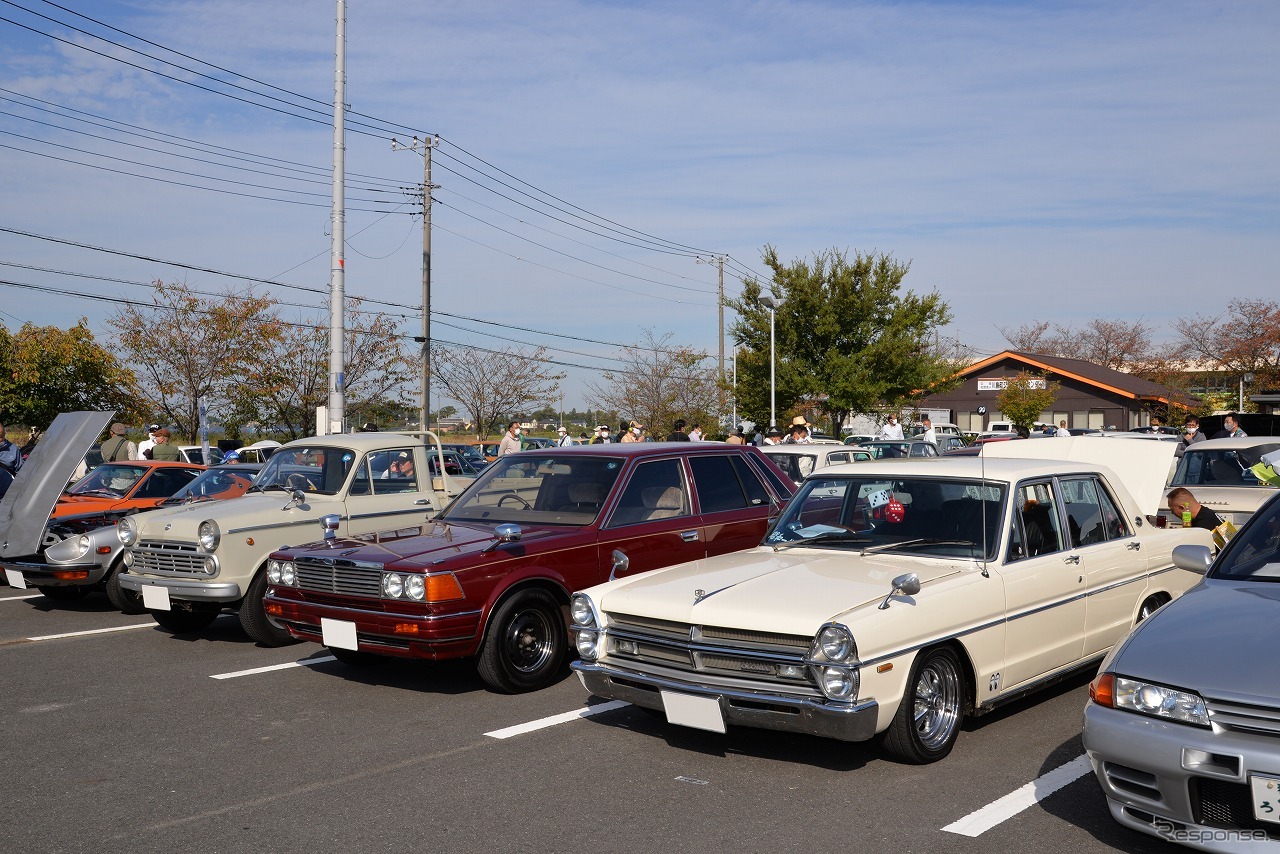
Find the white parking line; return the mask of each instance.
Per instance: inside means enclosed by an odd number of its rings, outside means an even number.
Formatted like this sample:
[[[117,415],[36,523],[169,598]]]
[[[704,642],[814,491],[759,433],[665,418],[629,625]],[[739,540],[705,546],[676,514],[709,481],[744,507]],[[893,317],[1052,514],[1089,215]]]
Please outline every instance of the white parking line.
[[[628,702],[615,700],[552,716],[530,722],[509,727],[485,733],[484,735],[497,739],[505,739],[526,733],[629,706]]]
[[[297,661],[233,672],[211,675],[209,678],[223,680],[299,667],[314,665],[337,660],[334,656],[329,655]]]
[[[971,837],[976,837],[1025,810],[1091,771],[1091,765],[1087,753],[1047,773],[1003,797],[943,828],[946,831]]]
[[[141,628],[155,628],[157,624],[154,622],[139,624],[133,624],[122,626],[74,632],[32,637],[27,638],[28,641],[41,641],[99,634],[122,631]]]
[[[0,598],[0,602],[9,601],[21,601],[42,596],[44,594],[38,593],[33,594]]]

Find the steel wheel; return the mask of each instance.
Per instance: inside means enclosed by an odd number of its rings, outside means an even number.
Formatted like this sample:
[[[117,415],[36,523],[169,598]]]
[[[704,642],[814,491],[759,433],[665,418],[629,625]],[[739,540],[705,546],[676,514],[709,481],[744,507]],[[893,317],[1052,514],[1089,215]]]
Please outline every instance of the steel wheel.
[[[559,604],[547,592],[539,590],[524,590],[514,595],[496,609],[479,656],[478,669],[483,680],[494,689],[508,693],[516,693],[540,689],[555,682],[567,653],[567,635]]]

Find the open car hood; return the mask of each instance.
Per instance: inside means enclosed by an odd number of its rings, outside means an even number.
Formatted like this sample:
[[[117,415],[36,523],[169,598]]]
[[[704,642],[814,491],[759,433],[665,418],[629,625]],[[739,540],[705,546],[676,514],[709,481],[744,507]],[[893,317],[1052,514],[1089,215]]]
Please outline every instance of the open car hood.
[[[60,413],[45,432],[0,502],[0,557],[7,558],[37,554],[45,527],[58,499],[86,453],[116,415],[112,411],[96,412]]]

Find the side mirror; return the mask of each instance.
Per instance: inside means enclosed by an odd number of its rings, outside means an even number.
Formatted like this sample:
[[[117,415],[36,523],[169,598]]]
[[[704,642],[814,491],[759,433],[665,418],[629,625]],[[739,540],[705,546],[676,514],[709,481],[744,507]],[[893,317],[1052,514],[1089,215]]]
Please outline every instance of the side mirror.
[[[887,609],[893,596],[898,594],[912,596],[918,594],[921,588],[919,577],[916,573],[908,573],[898,576],[892,580],[893,589],[878,608],[882,610]]]
[[[1202,575],[1206,573],[1212,561],[1212,554],[1209,548],[1201,545],[1183,544],[1174,547],[1172,554],[1173,563],[1176,567]]]

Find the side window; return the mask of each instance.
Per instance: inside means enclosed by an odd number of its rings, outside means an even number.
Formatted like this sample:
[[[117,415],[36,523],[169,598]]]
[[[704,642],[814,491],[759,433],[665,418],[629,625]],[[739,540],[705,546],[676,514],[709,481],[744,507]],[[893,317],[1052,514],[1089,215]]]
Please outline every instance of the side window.
[[[752,467],[748,465],[741,455],[733,455],[731,459],[733,468],[746,494],[750,506],[761,506],[770,504],[770,498],[767,490]]]
[[[768,482],[772,487],[775,493],[785,499],[793,494],[794,490],[792,486],[785,484],[780,480],[771,467],[765,465],[760,462],[758,457],[753,456],[748,460],[753,469],[758,469],[765,477]]]
[[[847,452],[842,452],[838,453],[832,453],[827,455],[827,464],[832,465],[850,462],[850,454]]]
[[[610,519],[609,528],[661,519],[690,515],[690,505],[679,459],[644,462],[635,469]]]
[[[1078,547],[1102,542],[1108,539],[1101,509],[1096,481],[1091,478],[1062,480],[1062,488],[1068,519],[1068,525],[1072,547]]]
[[[1009,560],[1013,561],[1028,557],[1060,551],[1064,547],[1054,490],[1051,482],[1036,482],[1022,485],[1017,490],[1017,511],[1013,519],[1013,530],[1011,534]]]
[[[386,451],[375,452],[369,455],[370,467],[372,471],[377,472],[382,468],[381,474],[375,474],[372,480],[373,493],[378,495],[395,494],[418,491],[418,479],[414,463],[413,448],[403,448]]]
[[[1104,538],[1108,540],[1119,539],[1130,536],[1130,531],[1128,523],[1120,514],[1113,500],[1102,483],[1097,483],[1096,487],[1103,524]]]
[[[710,513],[741,509],[747,507],[747,500],[728,456],[699,456],[690,458],[690,464],[693,474],[701,512]]]
[[[135,496],[137,498],[165,498],[171,496],[196,477],[194,472],[180,469],[160,469],[153,472]]]
[[[349,495],[354,496],[368,495],[372,493],[372,487],[370,481],[370,458],[381,452],[376,452],[361,460],[349,489]]]

